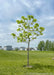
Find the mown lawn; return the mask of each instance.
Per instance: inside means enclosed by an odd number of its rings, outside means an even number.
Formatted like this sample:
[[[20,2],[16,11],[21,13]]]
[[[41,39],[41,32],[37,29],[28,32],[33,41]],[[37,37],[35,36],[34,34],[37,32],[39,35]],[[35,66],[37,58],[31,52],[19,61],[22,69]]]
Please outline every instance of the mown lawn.
[[[27,51],[4,51],[0,50],[0,75],[54,75],[54,60],[51,58],[54,58],[54,52],[50,51],[46,52],[48,51],[41,51],[43,52],[39,51],[30,51],[30,65],[34,66],[32,67],[34,68],[29,69],[25,67],[22,66],[27,65]]]

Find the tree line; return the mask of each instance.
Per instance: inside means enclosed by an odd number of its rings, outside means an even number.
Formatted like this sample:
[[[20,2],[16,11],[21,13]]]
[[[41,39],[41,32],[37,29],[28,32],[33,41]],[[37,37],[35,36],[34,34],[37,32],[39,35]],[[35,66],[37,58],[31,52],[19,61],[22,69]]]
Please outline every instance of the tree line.
[[[37,48],[39,49],[37,50],[44,51],[54,51],[54,40],[53,42],[48,40],[45,41],[47,42],[41,41],[40,41]]]

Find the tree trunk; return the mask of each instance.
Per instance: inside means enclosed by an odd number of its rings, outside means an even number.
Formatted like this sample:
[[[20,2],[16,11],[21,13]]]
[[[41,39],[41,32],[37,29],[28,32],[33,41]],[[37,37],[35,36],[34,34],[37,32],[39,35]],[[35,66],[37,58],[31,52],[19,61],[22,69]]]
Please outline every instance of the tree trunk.
[[[28,45],[27,56],[27,66],[29,66],[29,49],[30,41],[30,37],[28,41]]]

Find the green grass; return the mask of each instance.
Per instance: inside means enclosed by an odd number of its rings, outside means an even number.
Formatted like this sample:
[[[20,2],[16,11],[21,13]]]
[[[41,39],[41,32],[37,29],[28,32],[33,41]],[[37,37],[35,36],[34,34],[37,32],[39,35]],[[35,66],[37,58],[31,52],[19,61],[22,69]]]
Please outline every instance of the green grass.
[[[27,51],[6,51],[0,50],[0,75],[54,75],[54,60],[51,59],[54,58],[54,52],[50,51],[51,52],[47,51],[41,51],[43,52],[39,51],[30,51],[30,65],[34,66],[32,67],[34,68],[29,69],[25,67],[23,67],[23,65],[27,65]]]

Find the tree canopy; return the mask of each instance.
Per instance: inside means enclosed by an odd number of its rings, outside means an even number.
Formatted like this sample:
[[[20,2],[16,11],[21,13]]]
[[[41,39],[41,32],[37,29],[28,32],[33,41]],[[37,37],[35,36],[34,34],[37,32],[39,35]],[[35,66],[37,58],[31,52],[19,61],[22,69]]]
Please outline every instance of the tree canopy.
[[[15,38],[17,38],[17,42],[24,42],[28,41],[29,38],[30,40],[30,41],[37,38],[37,36],[42,35],[43,35],[42,31],[43,32],[45,28],[43,27],[39,27],[39,24],[37,23],[37,19],[33,18],[35,17],[31,15],[28,15],[27,18],[23,16],[22,15],[21,20],[18,20],[16,21],[18,25],[17,32],[20,34],[18,35],[14,34],[16,33],[12,33],[12,36]]]

